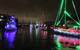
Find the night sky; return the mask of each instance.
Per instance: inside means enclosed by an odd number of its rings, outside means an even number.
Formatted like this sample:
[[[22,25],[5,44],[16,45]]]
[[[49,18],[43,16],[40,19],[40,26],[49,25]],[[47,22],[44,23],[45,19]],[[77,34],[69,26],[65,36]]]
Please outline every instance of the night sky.
[[[42,18],[42,16],[44,20],[46,17],[46,20],[53,19],[53,21],[55,17],[56,17],[58,9],[59,9],[60,1],[61,0],[0,0],[0,13],[5,14],[15,15],[19,20],[19,21],[22,20],[22,17],[26,17],[28,20],[32,18],[35,20],[37,16],[37,18]],[[75,2],[77,6],[78,12],[80,8],[80,6],[79,8],[80,4],[80,1],[78,0],[76,1]],[[40,20],[42,19],[37,19]]]

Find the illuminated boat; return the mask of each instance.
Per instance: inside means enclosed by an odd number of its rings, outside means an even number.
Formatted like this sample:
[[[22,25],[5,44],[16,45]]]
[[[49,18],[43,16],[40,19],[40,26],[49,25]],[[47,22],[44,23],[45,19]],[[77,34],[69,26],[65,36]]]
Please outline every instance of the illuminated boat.
[[[76,30],[71,28],[72,29],[64,29],[60,28],[58,29],[54,29],[54,34],[59,36],[57,36],[58,38],[60,43],[65,47],[67,46],[68,47],[80,45],[80,31],[79,33],[80,30]]]
[[[75,1],[73,0],[68,1],[70,0],[65,1],[67,0],[61,0],[61,3],[59,8],[60,8],[57,14],[56,19],[54,25],[55,29],[54,27],[54,36],[55,34],[57,37],[58,38],[55,38],[55,36],[53,37],[56,39],[59,39],[57,40],[63,45],[61,46],[66,46],[70,47],[75,46],[75,47],[79,45],[80,45],[80,17],[78,15],[76,8]],[[70,6],[68,5],[70,2],[71,5]],[[60,46],[59,44],[58,46]],[[68,12],[68,10],[69,10],[69,11]]]

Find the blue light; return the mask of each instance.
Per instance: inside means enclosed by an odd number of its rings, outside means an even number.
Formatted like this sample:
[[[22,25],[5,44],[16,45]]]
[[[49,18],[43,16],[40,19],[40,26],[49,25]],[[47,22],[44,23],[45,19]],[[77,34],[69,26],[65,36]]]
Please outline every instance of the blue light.
[[[12,16],[11,15],[10,20],[5,27],[5,29],[17,29],[15,18]]]
[[[14,48],[14,42],[16,35],[17,30],[13,31],[9,32],[11,31],[5,31],[4,34],[5,39],[9,40],[8,41],[8,47],[10,48]]]
[[[5,27],[6,31],[4,33],[4,37],[8,42],[8,47],[10,48],[14,48],[14,43],[15,37],[17,30],[17,26],[16,25],[17,23],[14,17],[12,15],[11,17],[10,15],[9,20],[7,23]],[[12,31],[11,32],[11,30],[12,30]]]
[[[15,21],[13,20],[11,21],[15,23]]]
[[[5,27],[5,29],[17,29],[16,25],[14,24],[7,24]]]

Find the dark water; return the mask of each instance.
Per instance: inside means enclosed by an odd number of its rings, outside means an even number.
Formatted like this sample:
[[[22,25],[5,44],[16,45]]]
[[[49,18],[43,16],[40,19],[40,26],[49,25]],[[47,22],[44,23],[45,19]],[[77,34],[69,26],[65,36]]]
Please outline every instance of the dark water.
[[[43,35],[43,32],[42,35],[44,36],[42,37],[40,32],[38,32],[38,35],[36,36],[36,32],[35,32],[35,29],[33,29],[33,31],[32,31],[32,35],[30,35],[30,33],[29,33],[29,26],[26,27],[24,26],[24,27],[20,27],[20,28],[18,28],[18,30],[15,30],[15,31],[5,31],[6,34],[5,34],[5,42],[4,42],[4,48],[6,50],[8,49],[9,50],[10,49],[10,50],[50,50],[50,47],[52,47],[50,46],[50,39],[47,38],[48,36]],[[43,37],[45,37],[45,39]],[[9,36],[7,37],[7,36]],[[8,35],[7,35],[8,34]],[[53,41],[53,40],[52,41]]]
[[[34,27],[32,33],[29,32],[30,28],[29,30],[29,26],[22,26],[24,27],[19,27],[18,30],[11,30],[13,31],[6,30],[4,33],[4,40],[0,40],[0,50],[56,50],[56,43],[54,43],[53,37],[53,33],[51,36],[50,33],[46,33],[45,31],[41,30],[40,29],[37,35],[36,34],[36,30]],[[62,49],[64,50],[64,48]],[[68,50],[70,50],[69,48]],[[37,31],[38,31],[38,30],[37,29]]]

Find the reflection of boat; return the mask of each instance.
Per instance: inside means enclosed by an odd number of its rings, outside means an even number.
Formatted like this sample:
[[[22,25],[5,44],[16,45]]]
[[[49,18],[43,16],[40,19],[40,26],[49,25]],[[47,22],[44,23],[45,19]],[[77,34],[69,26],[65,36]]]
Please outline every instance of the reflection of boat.
[[[63,46],[68,46],[69,47],[73,46],[80,45],[80,30],[76,30],[72,28],[68,29],[58,28],[59,29],[54,29],[54,30],[55,35],[58,35],[58,38],[60,42]]]

